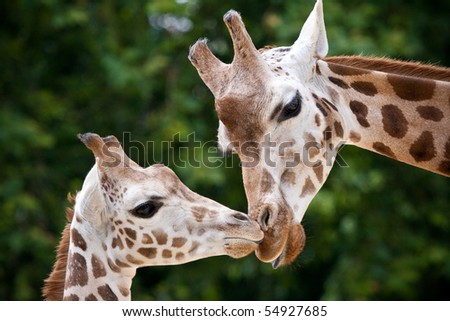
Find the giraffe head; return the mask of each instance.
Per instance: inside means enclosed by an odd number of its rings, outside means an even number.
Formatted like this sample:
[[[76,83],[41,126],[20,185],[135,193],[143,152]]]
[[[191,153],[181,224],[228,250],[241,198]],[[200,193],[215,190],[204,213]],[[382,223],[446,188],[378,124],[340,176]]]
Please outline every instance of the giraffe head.
[[[96,164],[88,175],[82,189],[76,198],[75,211],[76,218],[94,227],[103,239],[103,248],[114,255],[110,264],[118,268],[127,266],[138,267],[144,266],[180,264],[201,258],[225,254],[237,259],[253,252],[263,236],[258,224],[246,215],[232,210],[216,202],[192,192],[179,179],[173,171],[163,165],[155,165],[143,168],[128,158],[117,139],[113,136],[102,138],[95,134],[80,135],[81,140],[96,156]]]
[[[233,42],[234,56],[232,64],[225,64],[215,57],[208,48],[205,40],[200,40],[190,48],[189,58],[203,80],[215,97],[215,106],[219,119],[219,145],[225,150],[231,149],[238,154],[242,162],[244,186],[249,204],[249,215],[257,220],[265,233],[264,241],[260,244],[256,252],[259,259],[277,266],[290,263],[302,251],[306,236],[300,222],[310,202],[323,184],[332,166],[343,135],[342,118],[335,112],[335,107],[328,95],[323,93],[328,91],[316,76],[320,73],[316,62],[327,55],[328,48],[321,1],[319,0],[304,25],[297,40],[291,47],[266,48],[257,51],[238,13],[232,10],[225,14],[224,21],[229,30]]]

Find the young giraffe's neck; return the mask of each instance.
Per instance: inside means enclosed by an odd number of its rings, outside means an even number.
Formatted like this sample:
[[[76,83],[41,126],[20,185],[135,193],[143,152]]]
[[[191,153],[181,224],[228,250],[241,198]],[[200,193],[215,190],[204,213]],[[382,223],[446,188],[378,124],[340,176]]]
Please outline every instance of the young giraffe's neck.
[[[317,69],[320,84],[328,94],[338,112],[343,128],[335,128],[336,133],[343,132],[343,140],[355,145],[412,165],[450,177],[450,69],[440,68],[410,63],[403,63],[391,60],[347,57],[341,58],[337,57],[318,62]]]
[[[82,189],[77,196],[77,201],[74,208],[75,212],[70,229],[70,242],[68,252],[66,275],[64,293],[64,300],[131,300],[130,290],[132,281],[137,269],[128,265],[118,267],[110,246],[113,236],[105,225],[104,201],[100,189],[97,174],[93,167],[88,175]]]
[[[114,256],[109,253],[106,244],[109,240],[103,235],[99,237],[98,232],[93,229],[88,222],[83,221],[82,215],[76,213],[71,225],[71,239],[68,252],[67,266],[65,283],[64,300],[131,300],[130,292],[132,280],[136,273],[136,268],[132,267],[118,266],[113,258]]]

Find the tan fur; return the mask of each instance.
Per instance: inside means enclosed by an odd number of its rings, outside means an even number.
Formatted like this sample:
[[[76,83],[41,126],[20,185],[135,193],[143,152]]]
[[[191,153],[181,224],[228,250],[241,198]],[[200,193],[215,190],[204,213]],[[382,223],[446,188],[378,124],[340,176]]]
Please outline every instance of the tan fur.
[[[324,59],[324,61],[356,68],[365,69],[369,70],[414,77],[450,82],[450,68],[428,65],[416,62],[408,62],[384,58],[380,58],[356,56],[338,56],[334,57],[329,57]]]
[[[62,236],[59,244],[57,248],[57,252],[56,261],[54,264],[53,269],[51,273],[48,278],[44,281],[43,294],[44,299],[50,301],[62,301],[63,297],[66,273],[67,258],[68,254],[70,239],[70,228],[74,213],[73,207],[75,203],[75,199],[69,192],[68,196],[68,200],[71,206],[65,210],[66,215],[67,223],[62,233]]]

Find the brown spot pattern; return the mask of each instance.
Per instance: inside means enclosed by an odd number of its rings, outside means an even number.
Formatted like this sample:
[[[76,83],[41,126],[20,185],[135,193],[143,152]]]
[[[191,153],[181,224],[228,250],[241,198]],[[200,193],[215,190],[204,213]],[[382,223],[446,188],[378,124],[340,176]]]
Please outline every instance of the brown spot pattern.
[[[204,207],[200,206],[193,206],[192,209],[192,213],[194,216],[197,222],[202,222],[206,215],[208,211],[208,209]]]
[[[167,233],[165,233],[162,229],[158,229],[153,231],[152,232],[152,233],[154,237],[159,245],[165,245],[167,242],[168,237]]]
[[[433,121],[437,122],[443,119],[444,116],[442,111],[439,109],[433,106],[418,106],[416,110],[422,118]]]
[[[149,234],[145,233],[144,232],[142,239],[141,243],[142,242],[144,244],[153,244],[153,240]]]
[[[112,271],[116,273],[120,273],[121,271],[121,269],[116,265],[115,264],[109,257],[107,260],[108,265]]]
[[[320,102],[316,102],[316,106],[325,117],[329,116],[328,115],[327,111],[325,109],[321,104]]]
[[[91,258],[91,262],[94,278],[98,278],[106,276],[106,270],[104,265],[102,261],[94,254],[92,254]]]
[[[321,146],[319,143],[315,142],[307,142],[309,143],[305,144],[305,148],[307,148],[308,156],[309,157],[308,160],[309,161],[313,160],[316,156],[320,154]]]
[[[103,300],[110,301],[117,301],[118,299],[118,298],[114,293],[107,283],[106,285],[100,286],[97,289],[98,293]]]
[[[338,137],[342,138],[344,133],[343,127],[342,126],[340,122],[339,121],[335,121],[334,124],[335,131],[337,136]]]
[[[346,89],[350,88],[350,87],[346,82],[341,79],[333,77],[329,76],[331,77],[328,77],[331,82],[341,88]]]
[[[88,279],[87,267],[86,260],[81,254],[77,253],[73,253],[70,258],[69,263],[69,271],[70,275],[69,279],[67,283],[67,287],[76,286],[76,285],[83,286],[87,285]]]
[[[294,185],[296,181],[296,175],[294,171],[290,170],[285,170],[282,175],[281,178],[281,183],[283,184],[290,185]]]
[[[320,115],[318,114],[316,114],[315,117],[315,122],[317,127],[320,127],[321,123],[320,119]]]
[[[444,160],[439,164],[438,171],[448,176],[450,176],[450,161],[446,160]]]
[[[132,256],[133,255],[128,254],[126,257],[127,260],[131,263],[137,265],[143,265],[144,263],[144,261],[140,260],[137,259]]]
[[[79,297],[75,294],[71,294],[67,296],[64,296],[63,300],[66,301],[79,301]]]
[[[324,182],[323,181],[323,164],[319,164],[321,165],[317,165],[313,167],[313,171],[314,171],[319,182],[320,183]]]
[[[177,253],[175,257],[177,260],[181,260],[184,259],[185,255],[185,254],[180,252],[178,253]]]
[[[323,98],[321,99],[324,104],[330,109],[332,109],[336,111],[338,111],[337,107],[331,102],[325,98]]]
[[[364,128],[370,127],[370,125],[367,120],[368,111],[368,107],[364,104],[358,101],[356,101],[352,100],[351,102],[350,100],[350,108],[354,115],[355,115],[358,122],[361,126],[366,127]]]
[[[132,241],[128,238],[126,238],[126,243],[128,248],[130,249],[134,246],[134,242]]]
[[[82,236],[78,231],[76,228],[72,228],[71,231],[71,236],[73,244],[77,247],[78,247],[84,251],[86,251],[87,247],[87,246],[86,242]]]
[[[382,154],[395,159],[396,157],[394,153],[391,149],[391,148],[387,146],[381,142],[374,142],[373,145],[374,150]]]
[[[171,258],[172,256],[172,251],[165,249],[164,251],[163,249],[162,256],[164,258]]]
[[[332,137],[332,131],[330,126],[327,126],[324,131],[323,133],[323,137],[324,141],[327,141],[331,139]]]
[[[377,89],[373,83],[364,81],[356,81],[352,83],[351,82],[351,87],[355,90],[367,96],[374,96],[378,93]]]
[[[181,248],[187,241],[187,239],[183,237],[175,237],[172,241],[172,247],[179,248]]]
[[[112,248],[118,247],[119,249],[123,249],[124,247],[124,246],[120,237],[114,237],[111,244]]]
[[[126,228],[124,229],[126,234],[130,239],[135,240],[136,240],[136,231],[130,228]]]
[[[450,136],[447,140],[446,145],[445,143],[445,148],[444,157],[448,159],[450,159]]]
[[[119,286],[118,288],[120,292],[124,297],[128,297],[130,294],[130,293],[129,289],[128,289],[124,287]]]
[[[157,249],[155,248],[139,248],[137,252],[150,259],[151,259],[155,258],[157,254]]]
[[[410,153],[417,162],[428,161],[432,159],[436,156],[436,152],[434,144],[434,139],[432,133],[429,131],[424,131],[419,137],[411,146]]]
[[[275,184],[275,182],[271,174],[265,169],[263,169],[260,186],[261,186],[261,192],[264,193],[268,193],[272,191]]]
[[[300,196],[303,196],[309,194],[313,194],[315,191],[315,187],[310,177],[307,177],[303,186]]]
[[[434,81],[428,79],[424,79],[409,77],[402,76],[393,74],[389,74],[387,77],[389,82],[393,88],[395,92],[400,98],[411,101],[421,101],[433,98],[434,90],[436,85]]]
[[[397,138],[403,138],[406,134],[408,130],[408,123],[403,113],[397,106],[393,105],[384,105],[381,110],[382,116],[383,127],[386,132],[391,136]]]
[[[351,131],[349,135],[349,137],[352,142],[357,143],[361,140],[361,135],[359,133],[352,131]]]
[[[85,301],[98,301],[97,297],[93,294],[89,294],[89,295],[85,297]]]
[[[126,268],[131,266],[130,265],[126,263],[121,261],[122,260],[116,259],[115,262],[116,265],[122,268]]]

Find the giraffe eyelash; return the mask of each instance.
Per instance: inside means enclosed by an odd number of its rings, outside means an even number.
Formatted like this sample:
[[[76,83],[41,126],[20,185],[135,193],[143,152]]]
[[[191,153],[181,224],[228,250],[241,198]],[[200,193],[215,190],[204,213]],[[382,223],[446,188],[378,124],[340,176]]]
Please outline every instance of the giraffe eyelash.
[[[283,106],[283,107],[278,118],[277,119],[278,122],[281,122],[291,118],[295,117],[301,112],[302,102],[302,98],[300,95],[299,91],[297,91],[295,96],[294,97],[290,102]]]
[[[137,217],[144,218],[150,218],[154,216],[162,206],[164,204],[160,201],[156,200],[149,200],[137,206],[129,212],[133,215]]]

